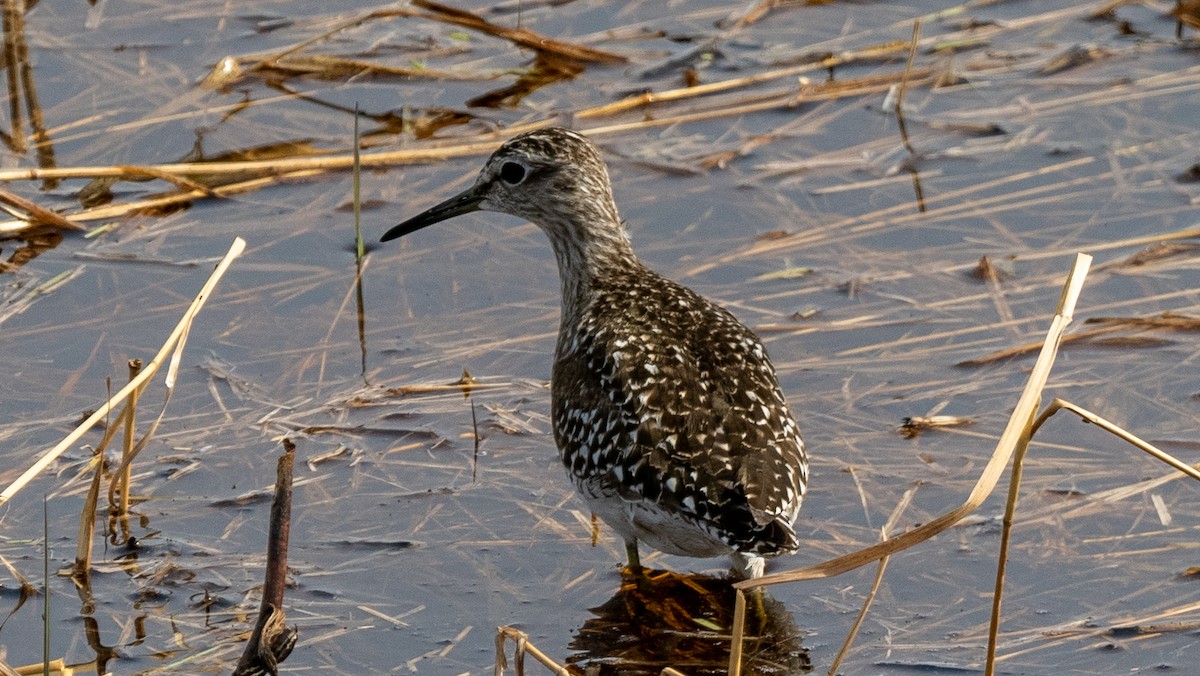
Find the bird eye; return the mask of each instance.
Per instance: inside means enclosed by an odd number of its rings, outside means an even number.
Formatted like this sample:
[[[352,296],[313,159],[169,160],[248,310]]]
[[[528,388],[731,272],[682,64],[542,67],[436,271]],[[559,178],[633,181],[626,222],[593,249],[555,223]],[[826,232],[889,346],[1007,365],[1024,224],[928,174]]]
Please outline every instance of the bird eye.
[[[519,184],[526,177],[526,170],[521,164],[509,161],[502,164],[500,170],[500,178],[505,182],[511,185]]]

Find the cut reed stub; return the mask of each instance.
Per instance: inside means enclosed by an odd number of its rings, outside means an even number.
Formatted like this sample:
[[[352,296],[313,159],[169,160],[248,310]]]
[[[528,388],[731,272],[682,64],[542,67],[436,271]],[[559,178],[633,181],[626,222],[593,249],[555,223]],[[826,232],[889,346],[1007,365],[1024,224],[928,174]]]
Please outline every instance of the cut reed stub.
[[[277,665],[289,656],[297,641],[298,631],[295,627],[287,627],[282,605],[287,572],[287,549],[290,530],[290,512],[295,445],[288,439],[283,439],[284,453],[278,460],[274,500],[272,504],[267,557],[266,576],[263,587],[263,597],[255,628],[237,665],[233,672],[234,676],[251,676],[259,674],[278,674]]]

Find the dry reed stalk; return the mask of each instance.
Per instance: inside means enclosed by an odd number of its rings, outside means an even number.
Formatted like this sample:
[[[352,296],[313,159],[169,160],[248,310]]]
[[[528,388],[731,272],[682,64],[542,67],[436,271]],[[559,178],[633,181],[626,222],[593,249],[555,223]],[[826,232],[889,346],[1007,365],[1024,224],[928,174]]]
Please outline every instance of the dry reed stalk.
[[[20,60],[16,47],[24,31],[19,31],[22,12],[18,2],[14,0],[5,0],[3,8],[3,21],[5,68],[7,72],[7,81],[11,126],[9,141],[14,152],[21,153],[26,150],[26,146],[20,102],[21,98],[19,88],[20,79],[17,71]]]
[[[133,410],[128,399],[112,424],[107,425],[100,442],[95,445],[93,458],[88,466],[89,470],[94,462],[95,471],[81,510],[79,527],[77,533],[77,548],[73,574],[74,580],[83,587],[87,587],[93,551],[94,526],[96,518],[100,485],[103,479],[104,459],[108,446],[119,431],[126,430],[127,438],[133,436],[126,423]],[[141,391],[140,387],[130,391],[129,399],[133,399]],[[135,374],[131,374],[131,382]]]
[[[89,575],[93,551],[95,523],[100,487],[103,476],[104,461],[103,450],[96,452],[91,462],[94,467],[94,474],[81,510],[80,522],[77,534],[77,547],[73,573],[73,578],[79,581],[86,580]]]
[[[890,557],[886,556],[879,559],[879,564],[872,584],[864,600],[863,605],[845,639],[841,648],[832,662],[827,672],[828,676],[835,676],[842,661],[849,651],[857,635],[882,582]],[[910,488],[903,495],[885,524],[881,529],[881,540],[886,540],[890,531],[894,529],[900,518],[912,500],[915,490]],[[865,495],[862,496],[865,504]]]
[[[857,635],[881,584],[890,559],[890,555],[885,555],[879,559],[875,576],[861,608],[845,638],[841,648],[834,658],[827,672],[827,676],[836,676],[843,660],[848,653]],[[882,533],[885,540],[887,536],[887,530],[883,528]]]
[[[1040,343],[1028,343],[1000,350],[989,354],[959,362],[954,365],[961,367],[975,367],[1012,358],[1033,352],[1040,348]],[[1063,345],[1086,340],[1101,335],[1113,333],[1121,330],[1121,327],[1112,326],[1076,332],[1063,338]]]
[[[736,583],[735,609],[729,671],[730,676],[740,676],[745,625],[746,590],[782,583],[836,576],[908,548],[944,531],[975,510],[992,491],[1018,444],[1028,439],[1029,430],[1040,403],[1042,390],[1049,376],[1063,332],[1071,320],[1092,258],[1085,254],[1078,254],[1064,284],[1053,319],[1041,351],[995,450],[965,502],[957,508],[945,513],[915,529],[866,548],[812,566]]]
[[[132,472],[131,464],[134,453],[137,403],[140,393],[140,389],[135,388],[130,394],[127,401],[124,424],[122,463],[124,470],[120,475],[118,487],[121,495],[117,516],[125,516],[129,513]],[[138,359],[133,359],[128,362],[130,380],[135,379],[142,366],[142,361]]]
[[[132,165],[117,165],[128,172],[127,177],[131,180],[159,179],[170,183],[183,190],[199,192],[208,197],[221,197],[222,195],[213,188],[200,183],[187,177],[158,170],[153,167],[148,167]]]
[[[208,189],[185,192],[163,194],[132,202],[100,206],[79,212],[76,217],[82,220],[102,220],[130,215],[142,211],[185,204],[194,200],[210,196],[224,197],[253,191],[288,180],[297,180],[317,175],[322,172],[312,170],[297,170],[245,180]]]
[[[356,162],[352,154],[317,157],[221,162],[199,162],[150,165],[116,165],[42,169],[32,168],[0,171],[0,181],[114,177],[119,178],[143,178],[148,175],[162,176],[209,175],[254,172],[275,176],[301,171],[319,172],[350,169]],[[583,134],[600,135],[635,129],[677,124],[682,122],[743,115],[747,113],[794,106],[807,101],[828,100],[884,92],[896,84],[904,75],[900,72],[841,81],[816,83],[801,87],[799,92],[792,88],[775,92],[764,101],[738,106],[721,106],[713,110],[663,117],[659,119],[579,130]],[[502,139],[520,132],[553,124],[552,119],[537,122],[509,127],[503,133],[477,137],[493,139],[436,145],[424,148],[404,149],[362,154],[361,167],[394,166],[482,155],[492,152]],[[915,69],[909,76],[912,81],[929,82],[936,74],[933,69]],[[187,197],[196,198],[208,196],[207,192],[192,190]],[[228,194],[225,188],[213,188],[212,193],[219,196]],[[5,224],[0,224],[0,233],[13,229]],[[119,213],[109,213],[95,218],[110,217]]]
[[[781,0],[757,0],[754,5],[747,9],[739,10],[741,15],[728,27],[733,30],[740,30],[756,22],[768,13],[768,12],[781,4]]]
[[[498,26],[470,12],[427,0],[415,0],[412,4],[428,11],[418,12],[407,9],[394,9],[374,10],[362,15],[349,18],[323,33],[305,40],[282,51],[266,55],[261,61],[262,65],[269,66],[318,42],[326,40],[338,33],[375,19],[417,17],[460,26],[481,32],[539,52],[552,53],[563,58],[586,62],[619,64],[627,62],[626,57],[605,51],[552,39],[525,29]],[[240,62],[253,57],[241,57]]]
[[[649,92],[633,95],[614,102],[577,111],[573,116],[577,119],[587,119],[608,116],[651,105],[690,99],[730,90],[747,88],[769,81],[827,70],[834,67],[851,64],[870,58],[876,58],[885,51],[879,47],[873,47],[794,66],[785,67],[750,75],[658,92]],[[900,41],[886,44],[887,50],[907,49],[907,42]]]
[[[929,333],[921,336],[909,337],[847,349],[837,353],[836,357],[845,358],[874,353],[882,349],[895,349],[899,347],[909,347],[925,343],[935,343],[951,338],[1015,327],[1025,323],[1029,320],[1012,319],[998,321],[986,326],[974,326]],[[1190,298],[1196,292],[1193,288],[1119,302],[1119,306],[1129,306],[1140,307],[1147,304],[1166,301],[1181,297]],[[882,316],[870,315],[850,320],[828,325],[825,330],[847,329],[845,330],[889,324]],[[788,331],[793,335],[800,335],[813,331],[811,327],[797,327],[793,325],[767,325],[768,330]],[[966,296],[952,299],[952,303],[973,302],[987,297],[983,294],[976,296]],[[940,309],[947,304],[940,301],[926,304],[929,309]],[[1064,344],[1073,340],[1070,336],[1064,336]],[[959,365],[971,366],[971,359]],[[1088,334],[1084,331],[1074,335]]]
[[[813,55],[811,61],[758,74],[660,92],[637,94],[615,102],[576,112],[574,117],[581,119],[614,114],[656,103],[669,102],[752,85],[771,80],[853,64],[891,54],[904,54],[910,50],[911,41],[897,40],[853,50],[840,49],[840,45],[850,40],[863,38],[863,34],[844,35],[829,41],[807,46],[807,53]],[[985,40],[1005,32],[1058,22],[1078,16],[1091,14],[1093,10],[1084,6],[1018,18],[989,26],[977,26],[926,39],[917,46],[933,46],[937,44],[969,40]],[[934,22],[945,16],[947,12],[938,12],[919,18],[923,22]],[[889,29],[908,25],[908,20],[892,25]],[[836,56],[823,56],[836,51]]]
[[[139,166],[117,165],[56,168],[30,168],[0,171],[0,181],[106,177],[133,178],[144,176],[147,171],[179,175],[214,175],[250,172],[271,176],[277,176],[304,170],[317,172],[349,169],[353,164],[352,154],[345,155],[241,161],[177,163]],[[438,161],[450,158],[477,156],[488,154],[500,144],[501,135],[494,135],[495,140],[465,143],[434,145],[423,148],[414,148],[362,154],[362,167],[379,167]],[[225,194],[220,187],[213,192]]]
[[[805,84],[798,90],[778,91],[761,97],[765,99],[739,105],[718,104],[708,110],[659,117],[580,130],[586,135],[600,135],[730,117],[739,117],[752,113],[793,108],[805,102],[836,100],[843,98],[888,92],[898,82],[903,73],[888,73],[849,80]],[[936,71],[923,68],[915,71],[911,76],[914,81],[931,82],[936,78]]]
[[[1154,317],[1108,318],[1092,318],[1087,320],[1087,324],[1103,324],[1094,328],[1080,331],[1064,337],[1063,344],[1085,341],[1100,336],[1123,331],[1147,331],[1154,330],[1177,331],[1194,331],[1200,328],[1200,319],[1171,312],[1166,312]],[[1025,354],[1037,349],[1037,344],[1030,343],[1000,350],[983,356],[959,362],[956,366],[975,367]]]
[[[0,506],[7,502],[89,430],[145,382],[155,375],[165,359],[171,356],[166,381],[167,388],[173,388],[188,333],[193,321],[221,278],[235,259],[243,252],[246,244],[242,238],[237,237],[228,251],[219,263],[159,351],[142,372],[108,400],[53,448],[48,451],[20,476],[0,493]]]
[[[1028,434],[1024,435],[1018,444],[1013,459],[1008,492],[1002,524],[1002,532],[997,559],[996,575],[993,591],[993,600],[989,622],[988,639],[985,662],[985,676],[994,676],[1003,591],[1003,583],[1005,576],[1008,558],[1008,550],[1012,525],[1019,494],[1023,468],[1023,461],[1028,448],[1028,444],[1034,432],[1047,419],[1044,412],[1030,427]]]
[[[82,210],[71,215],[72,219],[83,221],[103,220],[131,214],[139,211],[183,204],[212,195],[220,197],[257,190],[284,180],[295,180],[319,174],[320,171],[305,171],[290,172],[233,183],[215,188],[178,193],[172,193],[125,203],[106,205]],[[34,227],[26,221],[10,221],[0,223],[0,235],[14,235]]]
[[[905,122],[903,111],[903,101],[910,79],[917,52],[921,31],[921,22],[919,19],[913,23],[913,31],[905,67],[899,85],[895,105],[895,112],[903,144],[911,156],[915,156],[916,153],[910,141]]]
[[[28,113],[38,164],[43,167],[54,166],[54,147],[50,144],[31,66],[25,24],[25,5],[14,0],[5,0],[3,10],[4,58],[7,75],[11,122],[11,137],[6,136],[15,152],[23,153],[27,148],[20,105],[23,98]],[[46,181],[45,188],[49,190],[56,186],[56,181]]]
[[[529,642],[527,633],[509,626],[502,626],[497,629],[497,635],[495,640],[496,650],[496,656],[494,672],[494,676],[502,676],[507,668],[507,658],[505,648],[505,640],[511,640],[514,644],[514,669],[517,676],[524,676],[524,657],[527,653],[557,676],[573,676],[570,671],[542,652]]]
[[[551,39],[521,28],[509,28],[495,25],[472,13],[429,0],[412,0],[413,5],[432,12],[426,17],[476,30],[512,42],[517,45],[541,52],[549,52],[565,58],[579,61],[612,64],[624,64],[629,60],[622,55]]]
[[[321,351],[320,365],[318,371],[318,381],[323,381],[330,347],[333,343],[333,336],[337,328],[339,318],[343,316],[349,306],[351,298],[355,298],[358,304],[356,321],[359,331],[363,373],[365,374],[365,315],[363,311],[362,282],[363,276],[370,262],[369,258],[356,259],[356,274],[354,279],[343,298],[325,335],[319,344]],[[358,243],[362,247],[362,238],[358,237]]]
[[[1098,415],[1064,400],[1056,398],[1051,402],[1043,416],[1047,418],[1060,410],[1066,410],[1079,416],[1084,422],[1095,425],[1114,435],[1173,468],[1195,479],[1200,480],[1200,472],[1197,468],[1187,464]]]
[[[0,202],[13,206],[28,212],[30,221],[30,227],[47,226],[68,230],[86,231],[87,228],[53,211],[44,208],[31,201],[5,190],[0,190]]]
[[[370,61],[319,54],[288,57],[254,66],[253,71],[266,71],[265,76],[279,78],[280,73],[291,76],[306,75],[327,79],[345,79],[367,76],[386,76],[409,79],[426,79],[439,81],[474,82],[494,80],[506,75],[507,71],[494,71],[479,73],[464,73],[426,68],[391,66]]]
[[[13,672],[19,676],[40,676],[47,673],[47,665],[49,676],[72,676],[76,673],[74,669],[66,664],[63,658],[58,658],[47,663],[40,663],[15,667],[11,668]]]

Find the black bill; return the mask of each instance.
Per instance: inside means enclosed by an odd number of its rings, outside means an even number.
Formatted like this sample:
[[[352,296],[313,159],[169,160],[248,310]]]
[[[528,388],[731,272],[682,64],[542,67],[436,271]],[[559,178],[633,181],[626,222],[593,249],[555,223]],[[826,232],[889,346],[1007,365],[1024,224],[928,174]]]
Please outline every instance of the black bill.
[[[428,226],[463,214],[479,210],[484,195],[473,187],[391,228],[381,237],[381,241],[389,241],[404,236]]]

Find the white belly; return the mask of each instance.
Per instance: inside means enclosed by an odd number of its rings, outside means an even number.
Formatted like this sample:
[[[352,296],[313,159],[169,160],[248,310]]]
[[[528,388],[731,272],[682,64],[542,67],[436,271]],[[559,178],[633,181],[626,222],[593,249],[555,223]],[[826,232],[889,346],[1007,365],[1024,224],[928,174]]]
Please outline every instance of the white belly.
[[[668,512],[653,503],[627,501],[617,497],[591,497],[584,494],[589,508],[625,540],[635,539],[652,548],[668,554],[704,558],[729,554],[734,550],[709,530],[675,513]]]

